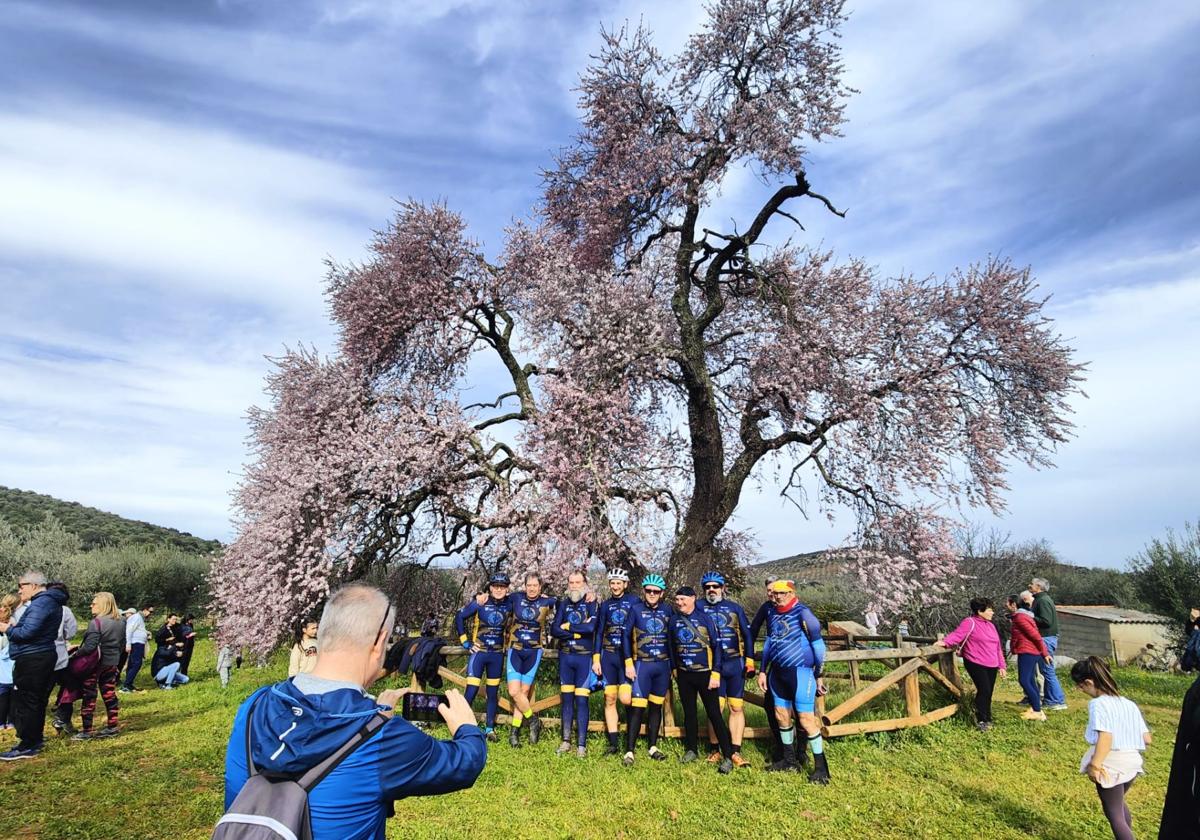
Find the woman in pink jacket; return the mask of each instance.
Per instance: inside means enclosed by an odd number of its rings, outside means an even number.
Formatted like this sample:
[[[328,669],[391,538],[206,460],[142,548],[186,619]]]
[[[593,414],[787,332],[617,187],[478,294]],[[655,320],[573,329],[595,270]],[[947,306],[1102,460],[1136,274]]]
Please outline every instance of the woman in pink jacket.
[[[939,642],[944,647],[957,648],[976,689],[975,706],[979,731],[989,731],[992,727],[991,701],[998,673],[1006,671],[1006,663],[998,630],[993,623],[994,605],[989,598],[976,597],[970,601],[971,615],[964,619],[956,629]]]

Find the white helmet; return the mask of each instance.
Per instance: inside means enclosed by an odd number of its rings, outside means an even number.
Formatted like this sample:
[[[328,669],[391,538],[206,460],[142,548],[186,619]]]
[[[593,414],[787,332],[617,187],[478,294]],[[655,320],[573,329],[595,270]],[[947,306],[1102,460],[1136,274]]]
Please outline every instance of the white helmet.
[[[628,571],[620,567],[609,570],[607,574],[608,580],[618,580],[628,582],[630,578]]]

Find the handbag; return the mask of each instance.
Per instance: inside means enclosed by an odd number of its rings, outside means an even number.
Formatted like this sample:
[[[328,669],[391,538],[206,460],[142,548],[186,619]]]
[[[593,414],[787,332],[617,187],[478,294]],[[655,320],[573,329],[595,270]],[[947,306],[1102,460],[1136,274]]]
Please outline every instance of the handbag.
[[[94,675],[99,667],[101,656],[100,646],[98,644],[92,651],[82,654],[77,652],[72,654],[68,660],[67,671],[70,677],[81,682]],[[95,619],[96,631],[99,632],[99,620]]]

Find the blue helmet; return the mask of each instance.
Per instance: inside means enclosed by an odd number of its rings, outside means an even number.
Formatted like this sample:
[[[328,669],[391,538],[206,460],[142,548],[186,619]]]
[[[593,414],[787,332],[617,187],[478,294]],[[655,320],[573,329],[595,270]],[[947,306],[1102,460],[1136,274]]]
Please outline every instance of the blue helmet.
[[[725,583],[725,579],[718,571],[707,571],[702,577],[701,582],[702,586],[710,583],[714,583],[724,587]]]
[[[488,586],[502,586],[506,587],[510,586],[510,580],[508,575],[502,572],[497,572],[490,577],[488,581]]]
[[[655,587],[664,590],[666,589],[666,583],[664,579],[661,575],[652,573],[646,575],[641,582],[641,586],[644,588],[648,586]]]

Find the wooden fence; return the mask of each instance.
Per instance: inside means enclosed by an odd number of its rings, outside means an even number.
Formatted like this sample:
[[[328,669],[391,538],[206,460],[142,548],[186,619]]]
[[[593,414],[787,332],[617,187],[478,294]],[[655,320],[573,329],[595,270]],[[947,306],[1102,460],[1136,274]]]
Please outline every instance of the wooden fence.
[[[933,643],[933,638],[895,636],[862,636],[826,635],[827,650],[823,675],[826,681],[848,679],[852,694],[828,710],[823,696],[817,698],[817,714],[822,719],[822,735],[830,737],[888,731],[929,724],[952,716],[959,710],[958,700],[962,695],[962,684],[954,652]],[[896,718],[850,721],[845,719],[892,688],[902,693],[905,703],[905,715]],[[943,688],[955,699],[954,703],[922,711],[921,676]],[[675,721],[672,693],[668,692],[664,708],[664,734],[668,737],[682,737],[682,729]],[[531,703],[535,715],[559,706],[561,696],[556,692]],[[442,666],[438,671],[444,680],[464,689],[467,684],[464,674]],[[862,674],[863,663],[885,662],[892,668],[880,678]],[[744,698],[747,703],[764,708],[764,697],[758,693],[756,683],[748,681]],[[744,738],[770,738],[770,728],[746,726]],[[511,700],[502,694],[498,702],[505,715],[497,722],[506,723],[512,710]],[[451,658],[464,657],[468,652],[459,646],[446,646],[440,652]],[[602,732],[605,728],[604,720],[590,720],[589,731]],[[546,650],[543,661],[557,659],[558,651]],[[414,689],[422,690],[415,674],[410,684]],[[860,645],[883,642],[889,647],[864,647]],[[554,723],[558,718],[543,718]]]

